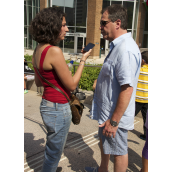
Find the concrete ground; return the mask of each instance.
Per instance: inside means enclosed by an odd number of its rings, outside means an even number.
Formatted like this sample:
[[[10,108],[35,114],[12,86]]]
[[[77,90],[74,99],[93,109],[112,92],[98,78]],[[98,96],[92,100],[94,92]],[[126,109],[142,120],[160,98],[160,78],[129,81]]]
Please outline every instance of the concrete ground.
[[[97,121],[91,120],[89,117],[89,109],[91,108],[92,92],[90,91],[86,93],[87,95],[87,99],[84,103],[85,106],[80,125],[75,125],[71,124],[65,148],[60,161],[59,166],[57,172],[61,167],[63,172],[84,172],[84,166],[96,166],[100,165],[101,157],[100,158],[99,140],[97,136],[98,126]],[[39,111],[39,107],[41,100],[41,96],[34,91],[29,90],[29,92],[24,95],[24,172],[40,172],[43,160],[45,146],[46,140],[46,130],[44,125]],[[140,112],[134,121],[134,130],[128,132],[128,145],[129,159],[128,172],[139,172],[142,162],[141,158],[142,152],[143,147],[145,142],[139,138],[139,135],[143,133],[143,122]],[[111,156],[109,164],[109,171],[113,172],[113,156]]]

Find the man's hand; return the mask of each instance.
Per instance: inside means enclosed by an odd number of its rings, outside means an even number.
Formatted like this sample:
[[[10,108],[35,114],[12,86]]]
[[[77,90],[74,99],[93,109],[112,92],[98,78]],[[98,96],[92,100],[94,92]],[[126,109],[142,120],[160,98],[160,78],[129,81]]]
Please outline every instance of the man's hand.
[[[105,135],[107,137],[111,137],[113,134],[113,139],[115,137],[117,129],[118,129],[118,126],[114,127],[110,124],[110,119],[107,120],[107,121],[100,125],[98,126],[100,127],[104,127],[105,125],[105,127],[103,131],[103,135]]]
[[[95,90],[97,82],[97,78],[94,82],[94,83],[92,87],[93,90]]]

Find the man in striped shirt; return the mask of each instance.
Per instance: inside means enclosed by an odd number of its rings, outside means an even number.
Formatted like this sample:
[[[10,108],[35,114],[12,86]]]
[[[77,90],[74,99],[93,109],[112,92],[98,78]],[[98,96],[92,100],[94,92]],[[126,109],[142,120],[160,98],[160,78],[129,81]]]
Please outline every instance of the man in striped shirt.
[[[148,107],[148,51],[145,51],[141,53],[142,57],[142,62],[140,70],[140,73],[138,81],[136,93],[136,97],[135,99],[136,103],[135,116],[137,115],[140,110],[141,110],[142,115],[143,119],[143,126],[144,134],[139,136],[141,137],[140,138],[144,140],[146,139],[146,127],[144,125],[146,121],[146,115]]]

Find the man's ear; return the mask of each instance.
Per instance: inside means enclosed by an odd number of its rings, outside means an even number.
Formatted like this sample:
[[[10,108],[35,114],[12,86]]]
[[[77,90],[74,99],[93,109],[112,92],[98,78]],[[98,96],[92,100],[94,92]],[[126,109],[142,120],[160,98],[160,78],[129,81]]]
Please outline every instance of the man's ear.
[[[116,20],[116,25],[118,29],[121,27],[121,20],[119,19]]]

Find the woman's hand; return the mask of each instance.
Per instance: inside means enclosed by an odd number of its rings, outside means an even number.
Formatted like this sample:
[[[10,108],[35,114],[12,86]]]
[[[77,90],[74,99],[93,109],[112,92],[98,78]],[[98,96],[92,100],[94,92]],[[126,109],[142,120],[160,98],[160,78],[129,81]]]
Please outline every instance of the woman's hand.
[[[85,53],[87,52],[83,50],[85,47],[83,47],[81,51],[83,55]]]
[[[92,49],[91,49],[87,52],[83,50],[85,47],[83,47],[81,51],[83,55],[81,60],[87,61],[85,60],[90,56]]]

